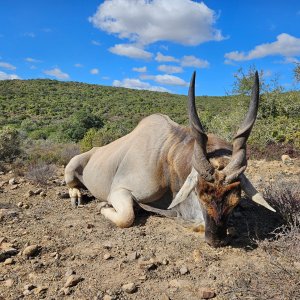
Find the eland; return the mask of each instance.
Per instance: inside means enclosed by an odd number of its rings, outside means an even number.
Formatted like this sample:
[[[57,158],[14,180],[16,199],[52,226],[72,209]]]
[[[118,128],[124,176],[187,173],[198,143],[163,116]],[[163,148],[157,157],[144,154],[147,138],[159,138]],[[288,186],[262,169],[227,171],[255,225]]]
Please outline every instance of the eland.
[[[89,151],[76,156],[71,159],[65,170],[65,180],[68,187],[72,205],[81,204],[81,187],[89,190],[93,196],[108,204],[100,209],[102,215],[120,227],[130,227],[135,220],[134,203],[138,203],[142,208],[171,217],[175,217],[201,224],[205,229],[205,240],[211,245],[215,247],[227,244],[227,219],[233,209],[240,201],[242,190],[255,202],[271,210],[275,211],[255,188],[244,174],[247,165],[246,152],[246,144],[257,115],[259,99],[259,79],[256,71],[249,108],[245,118],[234,137],[232,145],[220,138],[212,134],[206,134],[197,113],[195,103],[195,71],[190,82],[188,97],[188,111],[190,126],[186,127],[180,126],[165,115],[159,114],[154,114],[143,119],[132,132],[103,147],[94,147]]]

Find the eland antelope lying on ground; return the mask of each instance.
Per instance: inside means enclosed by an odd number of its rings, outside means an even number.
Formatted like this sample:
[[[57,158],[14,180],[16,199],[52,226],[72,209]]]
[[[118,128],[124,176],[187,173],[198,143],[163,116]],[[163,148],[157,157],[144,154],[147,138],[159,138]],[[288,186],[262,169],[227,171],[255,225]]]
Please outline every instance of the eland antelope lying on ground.
[[[243,173],[247,166],[246,153],[246,143],[256,118],[259,99],[259,87],[258,74],[256,73],[250,104],[248,112],[233,141],[233,147],[222,139],[204,132],[195,107],[195,72],[191,80],[188,99],[188,110],[190,125],[187,129],[174,122],[166,115],[155,114],[143,119],[131,133],[103,147],[96,147],[71,159],[65,170],[65,179],[70,191],[71,202],[76,206],[76,201],[81,202],[81,195],[79,188],[84,186],[97,198],[107,202],[110,207],[103,207],[100,213],[120,227],[128,227],[132,225],[135,216],[133,206],[135,201],[142,207],[148,210],[197,222],[205,226],[205,238],[208,243],[217,247],[225,244],[226,236],[226,222],[229,214],[240,201],[242,190],[256,202],[274,211],[252,185]]]

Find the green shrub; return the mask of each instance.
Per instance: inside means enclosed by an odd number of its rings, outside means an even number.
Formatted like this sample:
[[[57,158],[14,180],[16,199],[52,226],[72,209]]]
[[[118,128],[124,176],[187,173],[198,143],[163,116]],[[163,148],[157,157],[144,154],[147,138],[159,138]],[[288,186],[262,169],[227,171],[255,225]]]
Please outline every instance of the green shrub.
[[[19,131],[16,129],[8,127],[4,127],[0,132],[0,160],[6,160],[11,161],[21,153],[21,139]]]

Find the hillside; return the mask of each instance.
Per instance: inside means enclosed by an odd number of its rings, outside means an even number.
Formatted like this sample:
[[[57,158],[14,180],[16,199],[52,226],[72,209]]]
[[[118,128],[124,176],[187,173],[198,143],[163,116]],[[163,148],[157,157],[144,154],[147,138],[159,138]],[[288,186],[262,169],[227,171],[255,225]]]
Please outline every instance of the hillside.
[[[141,118],[154,113],[161,113],[169,115],[173,120],[181,124],[187,124],[186,101],[186,96],[172,94],[95,85],[73,82],[63,82],[52,80],[37,79],[39,80],[16,80],[0,81],[0,129],[6,126],[12,126],[22,132],[23,136],[33,139],[49,139],[56,142],[78,142],[83,139],[89,129],[94,128],[87,137],[93,140],[92,144],[105,144],[127,133],[135,127]],[[259,115],[249,144],[263,147],[270,143],[276,143],[291,144],[293,149],[299,149],[300,115],[300,92],[292,92],[281,94],[274,92],[262,96]],[[196,99],[200,118],[207,129],[227,139],[231,139],[247,107],[249,97],[239,96],[210,97],[203,96]]]

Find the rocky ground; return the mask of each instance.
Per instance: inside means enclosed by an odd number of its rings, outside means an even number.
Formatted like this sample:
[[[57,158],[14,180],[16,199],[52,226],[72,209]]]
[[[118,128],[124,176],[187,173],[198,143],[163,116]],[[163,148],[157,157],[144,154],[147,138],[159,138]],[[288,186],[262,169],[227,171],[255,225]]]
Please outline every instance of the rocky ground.
[[[214,250],[203,241],[203,234],[181,224],[175,220],[161,217],[136,209],[136,223],[131,228],[125,229],[116,228],[100,214],[97,200],[86,196],[84,208],[72,209],[66,193],[67,189],[63,184],[63,169],[58,167],[56,176],[51,179],[47,186],[37,186],[8,168],[0,177],[0,299],[140,299],[182,300],[206,299],[300,299],[300,240],[299,231],[278,241],[263,241],[281,222],[277,215],[252,203],[249,199],[243,199],[232,215],[229,228],[232,238],[232,245]],[[300,170],[300,162],[296,159],[290,163],[258,161],[251,161],[247,173],[260,189],[282,177],[289,181],[299,182]]]

